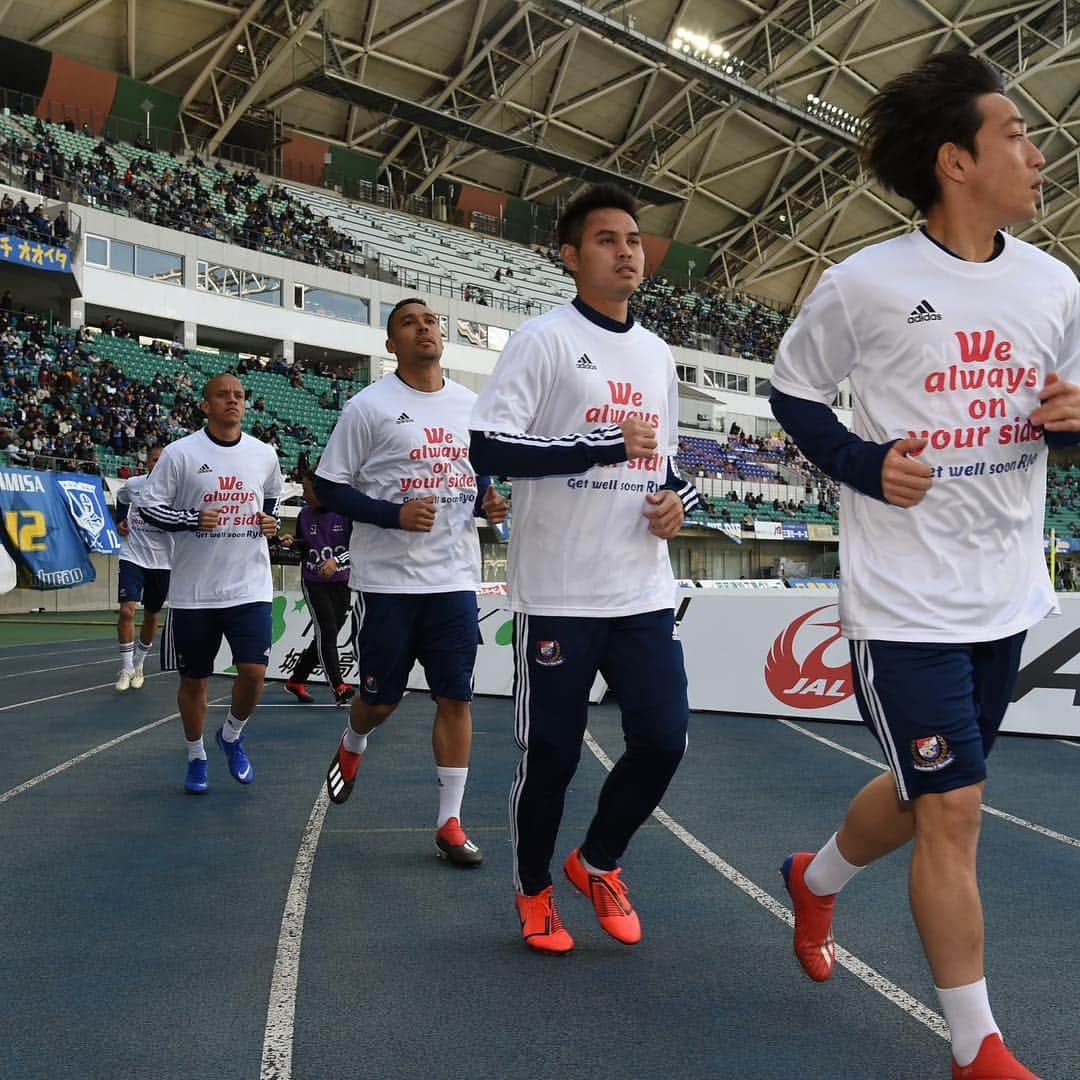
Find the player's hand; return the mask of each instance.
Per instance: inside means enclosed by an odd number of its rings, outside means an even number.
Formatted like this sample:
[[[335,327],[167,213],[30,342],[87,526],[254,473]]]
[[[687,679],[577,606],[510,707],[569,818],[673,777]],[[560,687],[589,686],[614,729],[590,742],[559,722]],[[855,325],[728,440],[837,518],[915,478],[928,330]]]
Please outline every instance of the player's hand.
[[[221,511],[217,509],[199,511],[198,519],[198,531],[211,531],[217,527],[221,515]]]
[[[117,524],[117,531],[121,537],[127,537],[130,533],[130,526],[126,518]]]
[[[671,539],[679,532],[685,517],[682,501],[674,491],[667,489],[646,496],[647,507],[642,513],[649,521],[649,532],[663,539]]]
[[[290,534],[286,533],[279,537],[280,545],[284,548],[292,548],[294,541],[294,537]]]
[[[1029,416],[1031,423],[1050,431],[1073,431],[1080,430],[1080,385],[1062,381],[1056,372],[1049,372],[1046,377],[1043,386],[1038,393],[1041,403]]]
[[[261,534],[265,537],[272,538],[277,534],[278,526],[278,519],[271,515],[260,512],[259,518]]]
[[[490,524],[494,525],[502,523],[506,518],[509,511],[509,501],[495,489],[494,484],[489,484],[481,504],[483,513]]]
[[[883,462],[881,478],[884,497],[890,504],[905,508],[913,507],[921,501],[931,486],[933,471],[929,466],[907,455],[920,453],[927,445],[926,438],[907,438],[898,440],[892,445]]]
[[[632,419],[624,421],[620,424],[628,460],[639,458],[649,458],[655,453],[657,446],[656,433],[652,426],[643,420]]]
[[[319,571],[320,575],[324,577],[330,577],[339,570],[339,566],[335,558],[331,557],[323,562],[320,566]]]
[[[436,518],[435,496],[426,496],[420,499],[411,501],[403,505],[399,513],[399,527],[406,531],[431,532]]]

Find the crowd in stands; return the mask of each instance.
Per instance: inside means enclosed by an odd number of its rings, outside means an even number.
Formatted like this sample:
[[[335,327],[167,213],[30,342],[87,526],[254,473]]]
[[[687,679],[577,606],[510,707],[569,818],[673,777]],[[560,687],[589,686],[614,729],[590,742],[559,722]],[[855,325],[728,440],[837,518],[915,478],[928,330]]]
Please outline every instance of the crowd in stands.
[[[49,328],[44,320],[22,308],[16,310],[9,291],[0,296],[0,452],[8,464],[31,468],[100,473],[100,455],[106,451],[121,463],[117,470],[122,479],[145,462],[147,446],[163,445],[202,426],[204,417],[199,405],[205,374],[182,367],[168,375],[158,371],[149,381],[141,381],[104,356],[92,329]],[[298,446],[296,461],[283,464],[286,475],[298,480],[318,456],[318,438],[304,422],[270,414],[264,400],[248,389],[249,433],[282,453],[285,436]],[[275,359],[262,366],[256,359],[244,358],[232,370],[241,376],[256,369],[289,376],[294,386],[303,385],[303,366]],[[323,407],[336,413],[352,389],[323,363],[312,370],[332,380],[319,400]],[[188,354],[180,344],[156,340],[143,348],[147,354],[181,360]],[[123,321],[106,314],[99,332],[108,337],[134,337]]]
[[[0,448],[10,463],[35,468],[58,468],[71,471],[98,472],[98,449],[107,447],[117,455],[135,454],[145,460],[145,446],[166,443],[191,427],[199,410],[187,375],[168,383],[161,374],[148,385],[129,379],[116,365],[95,356],[89,332],[65,330],[50,336],[44,322],[35,315],[5,309],[0,311]],[[165,393],[173,396],[169,406],[162,401]]]
[[[210,167],[195,155],[183,161],[163,153],[136,153],[127,160],[113,152],[107,139],[98,140],[92,151],[66,157],[50,125],[37,118],[29,137],[10,136],[0,147],[0,154],[13,166],[25,189],[54,198],[70,197],[77,201],[124,213],[155,224],[252,249],[284,254],[290,258],[350,273],[354,239],[334,229],[326,217],[320,217],[276,184],[266,188],[252,170],[231,170],[219,161]]]
[[[338,230],[278,184],[265,185],[252,170],[232,170],[220,162],[208,165],[196,156],[181,160],[162,152],[147,152],[99,138],[90,150],[65,156],[51,124],[35,118],[26,138],[14,134],[0,145],[0,155],[10,163],[16,181],[35,193],[89,203],[170,228],[351,273],[357,245],[352,237]],[[791,317],[748,297],[731,297],[704,289],[683,288],[659,276],[647,277],[631,301],[631,313],[671,345],[770,362]],[[31,235],[63,241],[53,228],[66,236],[67,222],[51,223],[23,203],[11,209]],[[489,283],[472,282],[465,286],[463,299],[484,305],[494,303],[493,287],[501,287],[513,270],[498,269]],[[552,249],[534,249],[559,266],[559,255]],[[64,126],[74,132],[74,124],[68,120]]]
[[[17,202],[6,192],[0,200],[0,233],[21,237],[38,242],[66,246],[70,235],[70,230],[65,211],[61,210],[51,221],[44,213],[44,202],[31,209],[24,197],[20,197]]]
[[[1059,468],[1049,468],[1047,476],[1047,508],[1051,514],[1074,511],[1080,513],[1080,467],[1071,462]]]
[[[670,284],[665,278],[653,276],[645,279],[630,301],[630,309],[635,318],[669,344],[725,355],[742,357],[771,363],[791,317],[750,298],[733,299],[714,293],[697,291]]]

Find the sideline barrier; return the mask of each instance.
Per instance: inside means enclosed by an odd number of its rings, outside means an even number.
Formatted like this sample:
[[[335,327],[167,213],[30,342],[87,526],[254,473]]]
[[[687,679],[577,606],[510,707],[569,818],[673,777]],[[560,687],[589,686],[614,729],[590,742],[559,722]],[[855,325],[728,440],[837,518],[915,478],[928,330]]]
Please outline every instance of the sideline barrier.
[[[858,722],[847,644],[839,635],[836,588],[759,590],[753,591],[679,587],[677,614],[686,660],[691,708],[696,710]],[[1015,695],[1003,731],[1080,738],[1080,596],[1058,595],[1063,616],[1041,620],[1028,633]],[[474,686],[478,694],[510,696],[512,691],[512,619],[504,585],[487,585],[479,596],[480,639]],[[301,593],[280,593],[274,599],[274,639],[268,678],[287,679],[311,637],[311,622]],[[345,680],[359,683],[347,622],[339,641]],[[227,645],[218,656],[215,672],[229,673]],[[427,689],[418,667],[408,681],[411,690]],[[591,696],[595,702],[603,696],[604,683],[598,679]],[[321,673],[312,676],[312,682],[325,681]]]

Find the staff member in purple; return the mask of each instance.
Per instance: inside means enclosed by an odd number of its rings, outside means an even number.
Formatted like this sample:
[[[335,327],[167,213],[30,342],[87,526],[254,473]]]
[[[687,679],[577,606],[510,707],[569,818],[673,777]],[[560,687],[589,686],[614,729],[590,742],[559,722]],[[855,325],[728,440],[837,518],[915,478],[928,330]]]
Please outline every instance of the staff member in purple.
[[[352,524],[347,518],[322,506],[315,495],[312,484],[313,471],[303,475],[305,505],[298,516],[295,537],[283,536],[282,545],[303,553],[302,587],[313,622],[313,639],[301,656],[285,688],[304,704],[314,702],[305,684],[315,667],[321,664],[338,705],[348,704],[354,695],[354,688],[343,681],[337,643],[339,633],[349,613],[349,546]]]

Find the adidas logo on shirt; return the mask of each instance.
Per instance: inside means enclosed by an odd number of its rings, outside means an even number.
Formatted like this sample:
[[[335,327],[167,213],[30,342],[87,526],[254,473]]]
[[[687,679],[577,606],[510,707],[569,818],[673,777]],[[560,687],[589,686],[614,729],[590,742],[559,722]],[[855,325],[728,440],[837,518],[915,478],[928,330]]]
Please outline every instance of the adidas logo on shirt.
[[[576,367],[581,370],[597,371],[598,370],[596,366],[586,353],[583,353],[577,362]]]
[[[203,463],[197,471],[200,474],[208,473],[213,471],[211,466],[209,464]]]
[[[402,412],[399,416],[395,422],[398,424],[414,423],[412,419],[406,412]]]
[[[928,300],[923,299],[910,314],[907,321],[910,324],[933,321],[941,321],[943,316],[937,313]]]

